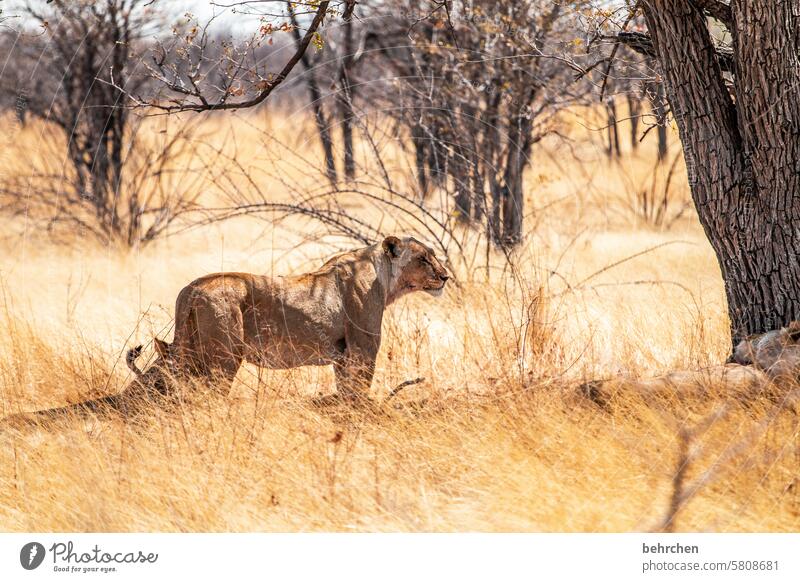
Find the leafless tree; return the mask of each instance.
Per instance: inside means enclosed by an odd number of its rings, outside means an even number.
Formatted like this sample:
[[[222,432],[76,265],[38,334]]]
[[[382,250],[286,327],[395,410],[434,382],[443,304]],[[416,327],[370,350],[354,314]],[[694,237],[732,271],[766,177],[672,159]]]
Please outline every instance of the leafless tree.
[[[322,33],[326,22],[341,17],[345,25],[344,50],[352,49],[352,18],[356,0],[336,2],[311,0],[303,2],[245,0],[225,5],[241,14],[260,17],[260,24],[255,32],[243,37],[226,36],[212,29],[216,16],[201,21],[189,13],[182,27],[174,30],[172,35],[159,41],[143,62],[152,81],[150,93],[140,94],[132,91],[127,94],[134,104],[144,108],[150,113],[202,112],[252,108],[264,103],[300,64],[303,71],[300,80],[306,87],[324,154],[328,179],[335,187],[338,182],[332,127],[335,115],[326,113],[324,81],[336,75],[343,90],[340,98],[345,149],[344,164],[347,177],[352,178],[354,170],[352,139],[352,93],[348,76],[353,59],[345,54],[340,60],[342,66],[324,65],[322,58],[332,62],[329,45]],[[289,48],[290,56],[275,66],[283,50]]]
[[[327,0],[291,3],[291,10],[287,11],[285,1],[255,0],[230,3],[226,8],[235,8],[241,13],[260,16],[262,25],[243,41],[231,39],[218,45],[216,36],[211,32],[214,16],[203,23],[190,15],[183,27],[174,30],[172,36],[157,43],[148,57],[142,60],[153,83],[151,92],[141,94],[131,90],[125,92],[135,105],[146,107],[149,111],[165,113],[218,111],[251,108],[261,104],[282,84],[301,61],[311,44],[321,50],[324,41],[320,31],[324,21],[337,15],[340,3]],[[294,48],[277,72],[258,57],[258,49],[272,42],[281,33],[292,33],[305,24],[304,30],[297,40],[289,40]]]
[[[330,128],[330,122],[325,113],[324,107],[323,96],[317,77],[316,66],[317,59],[310,55],[308,51],[304,51],[300,58],[305,70],[303,77],[308,90],[308,94],[321,144],[325,155],[326,171],[327,176],[332,185],[336,187],[338,180],[334,151],[333,138]],[[291,2],[287,2],[287,9],[290,19],[292,33],[297,50],[301,49],[302,39],[299,25]]]
[[[192,200],[182,200],[158,187],[143,188],[154,176],[168,172],[174,161],[189,145],[186,131],[180,131],[157,144],[138,138],[139,121],[123,104],[125,91],[141,91],[147,79],[136,71],[136,52],[143,44],[143,38],[153,33],[157,14],[146,7],[144,0],[106,0],[94,2],[72,2],[54,0],[46,3],[27,3],[19,9],[20,30],[3,31],[14,67],[7,67],[0,81],[0,92],[17,103],[18,118],[24,122],[26,115],[39,119],[55,131],[52,138],[66,147],[66,164],[62,163],[63,153],[54,150],[45,156],[44,167],[32,168],[29,175],[8,177],[0,186],[3,205],[7,210],[25,212],[28,216],[43,220],[51,227],[67,224],[102,241],[131,245],[151,241],[165,230],[173,220],[192,206]]]
[[[356,97],[357,86],[353,82],[353,71],[356,58],[355,27],[354,23],[355,17],[354,12],[357,0],[346,0],[342,18],[343,22],[342,31],[342,45],[338,77],[339,93],[339,109],[342,128],[342,135],[344,154],[344,167],[346,180],[350,181],[355,178],[355,158],[353,138],[353,127],[355,115],[353,102]]]
[[[397,2],[388,7],[376,2],[371,11],[372,32],[367,39],[371,65],[375,71],[390,69],[392,78],[388,83],[373,84],[370,98],[397,119],[407,132],[415,151],[417,184],[422,197],[433,187],[445,188],[452,197],[455,209],[465,221],[486,225],[487,232],[500,245],[510,247],[522,241],[525,193],[524,170],[530,164],[532,147],[545,136],[556,131],[555,116],[565,106],[578,100],[587,86],[576,82],[576,59],[566,58],[575,38],[573,14],[567,7],[581,3],[557,3],[541,0],[518,1],[432,2]]]
[[[162,90],[149,97],[133,97],[137,103],[165,113],[249,108],[261,104],[298,63],[302,64],[326,161],[326,174],[334,185],[338,179],[334,154],[333,115],[325,112],[323,78],[336,88],[335,107],[341,123],[345,178],[354,180],[356,166],[353,137],[359,118],[378,108],[391,114],[405,130],[415,149],[417,184],[422,195],[433,187],[445,187],[464,221],[486,225],[486,230],[500,245],[511,246],[521,241],[524,210],[524,169],[528,166],[533,145],[555,129],[555,114],[585,91],[586,85],[575,81],[574,59],[564,58],[575,37],[571,8],[582,2],[554,3],[544,0],[496,2],[405,2],[388,4],[368,1],[358,2],[280,4],[276,2],[239,2],[236,6],[264,17],[260,33],[238,46],[231,45],[222,56],[208,57],[208,24],[195,23],[186,35],[177,35],[157,48],[148,68]],[[275,74],[248,56],[281,29],[292,33],[293,50],[280,73]],[[338,64],[330,70],[318,65],[307,49],[311,42],[328,52],[323,59]],[[322,28],[323,22],[341,17],[342,26],[335,32]],[[207,70],[224,71],[224,78],[210,84]],[[355,78],[370,80],[367,94],[362,86]],[[395,81],[385,81],[387,66]]]

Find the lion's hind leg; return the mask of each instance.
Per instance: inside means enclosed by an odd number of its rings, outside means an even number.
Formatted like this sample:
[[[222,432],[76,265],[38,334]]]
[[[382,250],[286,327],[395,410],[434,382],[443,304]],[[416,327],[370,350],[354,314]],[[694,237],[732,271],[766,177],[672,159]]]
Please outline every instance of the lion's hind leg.
[[[243,361],[245,350],[243,316],[238,304],[220,306],[215,304],[210,300],[198,300],[193,307],[194,331],[190,349],[184,353],[191,359],[190,368],[194,375],[212,382],[227,394]]]

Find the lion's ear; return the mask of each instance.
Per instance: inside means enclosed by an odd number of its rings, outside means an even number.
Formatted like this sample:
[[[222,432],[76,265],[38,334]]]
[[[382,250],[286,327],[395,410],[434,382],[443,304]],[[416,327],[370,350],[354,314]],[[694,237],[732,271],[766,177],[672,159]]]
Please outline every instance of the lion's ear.
[[[400,253],[401,240],[397,237],[393,236],[389,236],[383,240],[382,246],[385,253],[394,258],[398,257]]]
[[[156,351],[161,358],[165,360],[169,359],[170,356],[169,351],[169,344],[162,340],[158,338],[154,338],[154,344]]]
[[[800,322],[794,321],[790,323],[787,329],[788,335],[791,340],[795,342],[800,341]]]

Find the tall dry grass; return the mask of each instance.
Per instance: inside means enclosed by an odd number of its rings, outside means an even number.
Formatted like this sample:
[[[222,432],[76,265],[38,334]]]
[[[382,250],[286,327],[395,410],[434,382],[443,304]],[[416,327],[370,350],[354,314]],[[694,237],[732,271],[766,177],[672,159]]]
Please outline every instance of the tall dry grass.
[[[0,529],[7,531],[616,531],[666,529],[701,531],[791,531],[800,524],[800,449],[796,416],[789,410],[776,414],[770,398],[731,402],[724,385],[714,386],[703,397],[664,397],[657,402],[623,394],[606,410],[576,395],[578,385],[587,379],[623,374],[646,376],[672,369],[703,367],[725,359],[728,341],[723,290],[715,260],[695,218],[688,212],[667,230],[648,223],[631,210],[633,192],[625,184],[644,184],[652,167],[652,143],[613,165],[589,136],[576,151],[580,161],[570,161],[561,141],[539,147],[529,174],[528,236],[511,269],[502,256],[459,266],[459,285],[450,287],[444,297],[408,296],[389,308],[373,392],[378,400],[404,379],[426,377],[375,411],[313,408],[310,396],[333,390],[332,372],[324,367],[272,372],[244,365],[228,399],[197,388],[171,410],[157,410],[135,423],[89,418],[26,431],[0,432]],[[343,243],[317,237],[306,222],[273,223],[250,219],[207,225],[128,253],[90,244],[56,245],[18,221],[13,226],[26,235],[5,237],[0,265],[0,404],[2,414],[62,404],[122,389],[129,377],[122,356],[127,348],[156,334],[169,339],[174,297],[183,285],[201,274],[224,270],[287,274],[312,268]],[[277,163],[253,128],[261,123],[234,118],[212,118],[209,135],[239,134],[236,155],[255,168]],[[272,120],[270,129],[314,157],[313,133],[301,140],[291,126]],[[685,483],[702,485],[687,493],[671,515],[678,469]],[[35,154],[38,134],[26,128],[16,140]],[[700,426],[714,419],[688,440],[681,428]],[[684,185],[675,192],[677,203],[688,194]],[[392,167],[403,168],[399,152]]]

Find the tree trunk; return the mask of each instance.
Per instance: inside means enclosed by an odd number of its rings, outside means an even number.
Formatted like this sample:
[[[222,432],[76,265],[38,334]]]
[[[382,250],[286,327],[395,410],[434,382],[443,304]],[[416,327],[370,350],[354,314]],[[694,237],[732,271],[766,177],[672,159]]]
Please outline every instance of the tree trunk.
[[[657,128],[657,139],[658,141],[657,158],[659,162],[664,162],[666,159],[668,151],[668,138],[666,121],[659,124]]]
[[[620,157],[620,144],[618,128],[616,102],[613,98],[609,98],[606,103],[607,109],[607,125],[608,139],[607,154],[610,159],[615,159]]]
[[[301,61],[306,71],[306,83],[318,133],[323,148],[326,166],[326,174],[335,190],[338,186],[338,179],[333,148],[333,143],[329,126],[324,111],[322,103],[322,96],[308,52],[304,52],[301,57]],[[292,32],[295,44],[299,46],[301,42],[300,31],[294,11],[289,4],[289,14],[292,25]]]
[[[520,115],[514,117],[510,123],[508,140],[509,144],[505,167],[502,193],[502,223],[501,244],[505,246],[512,246],[518,244],[522,239],[523,216],[524,206],[524,193],[523,172],[528,163],[531,146],[531,138],[532,122],[528,117]]]
[[[705,15],[692,0],[650,0],[642,3],[666,84],[667,96],[679,129],[693,197],[701,223],[718,258],[724,280],[734,344],[744,335],[763,332],[784,325],[800,316],[800,233],[795,226],[800,218],[800,72],[800,13],[796,0],[774,0],[770,2],[732,0],[735,77],[735,104],[724,82]]]
[[[455,209],[457,219],[464,222],[468,222],[471,220],[473,208],[473,197],[471,189],[471,180],[470,176],[471,170],[469,158],[470,153],[467,148],[457,145],[454,149],[454,155],[452,161],[454,168],[453,176],[459,176],[454,182],[456,193],[454,197]]]
[[[338,177],[335,162],[332,139],[328,123],[322,105],[322,96],[312,69],[308,67],[306,73],[306,78],[310,99],[319,136],[323,148],[326,166],[326,173],[328,178],[332,185],[336,188],[338,183]]]
[[[483,219],[485,211],[485,204],[484,177],[481,173],[480,162],[476,142],[474,146],[471,164],[470,181],[473,200],[472,203],[472,220],[479,224]]]
[[[662,82],[647,83],[646,92],[657,126],[657,158],[659,162],[663,162],[667,158],[668,148],[667,121],[667,106],[664,85]]]
[[[485,136],[484,162],[487,166],[488,194],[489,198],[486,210],[486,225],[488,238],[495,244],[499,244],[501,231],[500,220],[500,213],[502,197],[502,189],[500,175],[502,151],[501,146],[502,142],[501,131],[502,122],[500,118],[500,105],[502,93],[499,89],[502,80],[496,78],[492,80],[493,96],[486,112],[485,125],[488,129]]]
[[[491,181],[490,190],[492,204],[490,216],[487,219],[489,232],[492,240],[495,244],[500,245],[502,237],[502,212],[503,200],[505,193],[505,188],[499,181],[495,179]]]
[[[354,47],[352,14],[356,1],[350,0],[347,4],[343,17],[343,31],[344,35],[343,50],[340,73],[340,83],[339,104],[342,127],[342,134],[344,153],[344,171],[346,180],[351,181],[355,178],[355,164],[353,140],[353,129],[354,111],[353,107],[354,89],[351,80],[355,47]]]
[[[658,83],[656,87],[654,107],[658,125],[657,129],[658,145],[657,154],[658,160],[662,162],[666,160],[668,149],[667,121],[666,104],[666,97],[663,83]]]
[[[468,185],[468,179],[463,182],[457,191],[454,202],[455,206],[456,218],[463,223],[468,223],[472,214],[472,201]]]
[[[637,92],[635,95],[629,92],[627,96],[627,100],[629,108],[629,112],[631,128],[630,140],[632,152],[638,150],[639,140],[639,130],[641,111],[641,95]]]
[[[416,123],[411,130],[411,136],[412,142],[415,152],[415,163],[417,183],[420,193],[420,202],[425,201],[429,192],[429,186],[426,168],[426,158],[427,154],[426,137],[423,129],[420,123]]]

